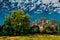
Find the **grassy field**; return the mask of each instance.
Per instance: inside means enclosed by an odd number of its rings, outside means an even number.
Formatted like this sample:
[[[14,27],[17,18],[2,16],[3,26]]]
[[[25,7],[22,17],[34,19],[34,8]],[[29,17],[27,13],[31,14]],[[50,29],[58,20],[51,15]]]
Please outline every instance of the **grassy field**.
[[[0,40],[60,40],[60,36],[52,35],[30,35],[28,36],[10,36],[12,37],[6,36],[0,36]]]

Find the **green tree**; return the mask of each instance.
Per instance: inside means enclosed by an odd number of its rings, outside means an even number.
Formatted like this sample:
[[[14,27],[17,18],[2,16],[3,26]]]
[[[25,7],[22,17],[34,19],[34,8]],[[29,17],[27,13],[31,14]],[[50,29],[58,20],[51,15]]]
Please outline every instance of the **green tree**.
[[[45,32],[48,33],[53,33],[54,31],[53,27],[48,26],[48,27],[45,28]]]
[[[42,18],[41,16],[40,21],[44,21],[45,23],[46,20],[43,16]]]
[[[55,33],[56,33],[58,24],[57,20],[54,19],[49,21],[49,22],[51,28],[53,24],[54,25],[53,28]]]
[[[60,25],[58,25],[57,29],[57,33],[60,33]]]
[[[31,27],[30,31],[32,34],[39,33],[40,33],[39,27],[38,26],[35,26]]]
[[[53,19],[54,20],[50,20],[49,23],[55,25],[53,24],[58,23],[57,20]]]
[[[30,22],[28,15],[24,16],[24,11],[19,9],[20,10],[16,10],[11,13],[11,15],[6,16],[5,22],[4,23],[4,27],[5,27],[8,33],[8,35],[17,35],[24,34],[25,30],[29,30]],[[24,33],[21,32],[22,30],[23,32]],[[7,30],[7,29],[8,29],[9,30]],[[26,31],[26,33],[27,33],[27,32]]]
[[[2,34],[2,29],[3,29],[1,25],[0,27],[0,37]]]

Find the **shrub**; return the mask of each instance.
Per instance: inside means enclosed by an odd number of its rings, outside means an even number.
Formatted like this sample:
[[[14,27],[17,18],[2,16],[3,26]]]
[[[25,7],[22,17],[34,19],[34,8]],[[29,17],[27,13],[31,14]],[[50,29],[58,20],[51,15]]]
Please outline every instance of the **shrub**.
[[[45,32],[51,34],[49,33],[54,33],[54,31],[53,27],[48,26],[48,27],[45,28]]]
[[[33,35],[35,33],[39,33],[40,31],[38,26],[34,26],[32,27],[31,27],[30,31]]]
[[[57,28],[57,32],[60,33],[60,24]]]
[[[1,26],[0,26],[0,37],[2,34],[3,27]]]

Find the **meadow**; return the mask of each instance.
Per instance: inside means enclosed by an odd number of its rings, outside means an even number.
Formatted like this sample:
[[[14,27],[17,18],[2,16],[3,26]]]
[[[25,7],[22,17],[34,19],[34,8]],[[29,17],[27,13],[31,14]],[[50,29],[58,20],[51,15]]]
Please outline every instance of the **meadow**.
[[[45,35],[36,34],[35,35],[23,36],[2,36],[1,35],[0,40],[60,40],[60,36],[56,35],[47,35],[43,34]]]

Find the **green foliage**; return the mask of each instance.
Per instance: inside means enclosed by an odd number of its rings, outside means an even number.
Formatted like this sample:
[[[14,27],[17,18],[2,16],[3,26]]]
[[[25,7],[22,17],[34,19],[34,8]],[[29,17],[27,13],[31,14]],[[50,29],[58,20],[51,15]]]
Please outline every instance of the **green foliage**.
[[[57,20],[53,19],[54,20],[50,20],[49,23],[53,24],[58,23]]]
[[[20,10],[16,10],[11,13],[11,15],[6,16],[4,23],[0,28],[0,35],[4,35],[2,36],[7,35],[12,36],[13,35],[14,36],[19,35],[17,36],[21,35],[32,34],[37,33],[41,33],[39,32],[44,33],[42,32],[50,33],[54,33],[55,30],[53,29],[55,28],[50,26],[53,25],[58,22],[55,20],[50,20],[48,24],[46,22],[46,19],[43,17],[39,20],[45,22],[46,24],[42,26],[43,28],[44,29],[39,29],[38,25],[36,26],[30,27],[30,25],[29,14],[24,15],[24,11],[19,9]],[[60,25],[56,28],[59,30],[57,30],[59,34],[60,32]]]
[[[53,27],[46,27],[45,30],[46,33],[54,33],[54,31]]]
[[[41,16],[40,21],[44,21],[45,23],[46,20],[43,16],[42,18]]]
[[[30,32],[34,34],[35,33],[39,33],[40,31],[38,26],[33,26],[35,27],[31,27],[30,31],[32,31]]]
[[[60,33],[60,24],[57,28],[58,33]]]
[[[2,29],[3,29],[0,25],[0,35],[2,35]]]
[[[16,10],[11,13],[11,15],[6,16],[6,18],[3,25],[3,30],[2,31],[3,35],[22,35],[26,33],[26,35],[29,31],[30,26],[29,28],[30,24],[29,16],[28,15],[24,16],[24,11],[19,9],[20,10]]]

